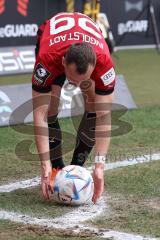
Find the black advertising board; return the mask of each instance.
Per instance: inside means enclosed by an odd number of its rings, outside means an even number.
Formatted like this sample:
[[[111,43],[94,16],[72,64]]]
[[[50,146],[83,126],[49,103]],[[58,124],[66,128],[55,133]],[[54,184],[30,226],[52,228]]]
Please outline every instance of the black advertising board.
[[[0,47],[16,46],[20,46],[35,45],[36,34],[38,26],[47,18],[49,18],[55,14],[62,11],[66,11],[66,0],[0,0]],[[106,13],[109,20],[114,37],[118,46],[133,45],[140,45],[153,44],[155,43],[152,24],[148,14],[148,2],[154,5],[156,20],[159,33],[160,31],[160,0],[101,0],[101,12]],[[82,11],[83,0],[75,0],[75,11]]]
[[[0,87],[0,126],[11,125],[15,124],[31,122],[33,121],[32,110],[32,99],[31,82],[26,84],[10,85]],[[84,113],[84,107],[83,98],[80,89],[72,85],[68,85],[66,81],[62,89],[61,98],[61,102],[59,110],[59,117],[66,117],[78,115]],[[127,86],[124,77],[121,75],[117,75],[117,82],[115,90],[115,97],[113,106],[113,110],[122,109],[129,109],[136,108],[136,104],[135,104],[131,94]]]
[[[150,17],[149,10],[150,4],[152,4],[154,8],[155,17],[156,17],[157,28],[160,36],[160,0],[107,0],[107,8],[104,1],[101,1],[101,11],[106,10],[116,43],[117,46],[140,45],[146,45],[155,44],[155,40],[151,16]]]
[[[37,0],[4,0],[2,1],[0,0],[1,4],[0,5],[0,47],[7,46],[33,45],[35,42],[35,38],[38,26],[44,19],[45,5],[45,1]]]
[[[55,14],[62,11],[66,11],[66,0],[0,0],[0,47],[34,45],[36,40],[36,36],[37,30],[39,25],[43,23],[45,19],[51,17]],[[81,5],[77,0],[75,5],[77,10],[81,12]]]
[[[24,46],[18,47],[4,47],[0,48],[0,76],[3,75],[21,74],[24,73],[31,73],[33,70],[35,59],[35,47],[33,46]]]

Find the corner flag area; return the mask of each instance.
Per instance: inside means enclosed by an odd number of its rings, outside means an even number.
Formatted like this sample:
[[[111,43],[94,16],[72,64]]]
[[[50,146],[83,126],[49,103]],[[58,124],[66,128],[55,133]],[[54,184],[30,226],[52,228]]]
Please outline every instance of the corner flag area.
[[[86,206],[74,207],[59,205],[54,203],[50,200],[46,202],[42,197],[39,182],[40,184],[40,165],[36,150],[32,124],[10,126],[0,128],[0,209],[0,239],[5,240],[53,240],[69,239],[78,240],[89,239],[98,240],[102,239],[113,240],[151,240],[160,238],[160,229],[159,227],[160,219],[160,143],[159,139],[160,133],[160,94],[159,96],[160,88],[159,80],[160,72],[160,57],[154,49],[145,49],[143,50],[132,50],[118,51],[113,54],[117,73],[123,75],[137,107],[137,109],[117,111],[112,111],[112,131],[111,144],[106,165],[105,178],[105,190],[103,196],[97,204],[91,204]],[[60,119],[64,142],[63,151],[65,162],[69,163],[72,155],[76,137],[76,130],[81,117],[77,117]],[[1,77],[1,85],[23,83],[30,82],[31,75],[27,75],[9,76]],[[87,169],[93,167],[93,158],[91,154],[86,164]]]

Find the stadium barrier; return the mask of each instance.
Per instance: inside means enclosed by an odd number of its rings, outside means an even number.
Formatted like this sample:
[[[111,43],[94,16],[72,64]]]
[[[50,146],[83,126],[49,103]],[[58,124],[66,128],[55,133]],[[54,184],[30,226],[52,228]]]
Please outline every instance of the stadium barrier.
[[[0,48],[0,76],[5,75],[9,75],[27,73],[31,73],[33,70],[35,59],[35,47],[33,46],[25,46],[21,47],[6,47]]]
[[[155,24],[152,19],[149,15],[149,9],[150,3],[153,7],[154,11],[154,21],[156,21],[157,28],[157,32],[160,36],[160,0],[123,0],[119,1],[115,0],[100,0],[100,11],[107,15],[114,38],[117,46],[136,45],[142,45],[155,44],[154,28]],[[16,0],[10,1],[4,0],[0,6],[0,31],[1,47],[16,46],[20,46],[35,45],[36,34],[38,26],[47,18],[49,18],[56,13],[64,11],[72,11],[72,9],[66,7],[66,2],[68,1],[60,0],[55,0],[53,1],[49,0],[41,1],[43,0],[26,1],[26,4],[20,4],[21,0]],[[76,11],[83,12],[83,1],[74,1],[74,9]],[[70,0],[71,4],[73,4],[73,1]],[[73,6],[69,7],[73,8]]]
[[[32,110],[32,97],[31,84],[25,84],[1,86],[0,91],[0,126],[4,126],[31,122],[33,121]],[[67,84],[67,81],[62,90],[61,97],[61,102],[59,112],[59,116],[60,118],[64,117],[68,117],[83,114],[84,108],[83,99],[79,88],[75,88],[73,85]],[[124,79],[122,75],[117,75],[117,82],[115,92],[115,101],[113,105],[113,110],[125,109],[126,112],[127,109],[136,108],[136,104],[135,104],[127,86]]]

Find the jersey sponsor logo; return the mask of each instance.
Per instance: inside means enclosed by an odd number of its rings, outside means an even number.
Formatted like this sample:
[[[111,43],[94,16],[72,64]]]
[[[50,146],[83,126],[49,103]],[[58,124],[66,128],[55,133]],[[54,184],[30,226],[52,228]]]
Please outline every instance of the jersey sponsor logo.
[[[37,84],[44,84],[44,83],[48,77],[49,77],[51,73],[39,63],[38,63],[35,69],[34,74],[34,79],[36,80]]]
[[[101,77],[102,80],[105,86],[106,86],[113,82],[115,78],[115,72],[113,67],[103,75]]]

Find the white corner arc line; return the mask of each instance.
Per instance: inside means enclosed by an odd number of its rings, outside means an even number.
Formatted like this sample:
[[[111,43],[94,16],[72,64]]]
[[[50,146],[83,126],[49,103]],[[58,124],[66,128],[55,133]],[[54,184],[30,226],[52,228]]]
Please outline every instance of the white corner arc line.
[[[99,237],[106,238],[113,238],[113,240],[157,240],[156,238],[146,237],[145,237],[138,235],[126,233],[110,230],[103,230],[103,232],[96,228],[84,225],[83,226],[83,222],[90,218],[91,216],[86,218],[86,217],[80,221],[79,222],[77,218],[74,222],[75,217],[74,212],[66,214],[62,217],[58,217],[53,219],[39,218],[32,217],[27,215],[20,214],[12,212],[5,211],[1,210],[3,211],[0,211],[0,219],[7,220],[8,220],[19,223],[35,225],[44,226],[51,228],[54,228],[62,230],[66,229],[71,230],[75,233],[79,233],[84,230],[84,231],[87,230],[87,232],[96,233]],[[73,217],[72,215],[72,221],[69,222],[69,226],[68,224],[69,216],[70,218],[72,213]],[[80,216],[82,212],[82,210],[83,209],[79,210]],[[95,204],[96,208],[96,212],[97,210],[97,206]],[[90,211],[88,211],[89,215]]]
[[[26,224],[28,223],[31,224],[44,226],[61,229],[71,229],[76,227],[80,224],[90,219],[92,214],[93,218],[101,214],[104,210],[106,203],[104,199],[105,198],[101,198],[99,202],[96,204],[91,203],[91,204],[84,205],[79,207],[75,207],[76,209],[62,216],[54,218],[55,219],[47,218],[38,218],[23,214],[7,211],[0,210],[0,219],[11,220],[11,221],[22,222]]]
[[[84,226],[83,223],[84,222],[101,214],[106,206],[106,202],[104,198],[101,198],[97,204],[90,203],[90,204],[77,207],[74,208],[76,209],[62,216],[53,219],[49,218],[38,218],[34,217],[24,214],[13,212],[2,210],[0,210],[0,219],[13,221],[16,222],[20,223],[36,225],[50,227],[48,228],[67,229],[72,229],[73,231],[78,233],[78,231],[80,232],[81,230],[90,229],[90,231],[97,231],[97,229]]]
[[[99,233],[99,229],[89,226],[83,225],[83,222],[98,216],[104,211],[106,201],[102,198],[96,205],[90,204],[91,205],[82,206],[75,210],[62,216],[53,219],[37,218],[22,214],[18,214],[18,213],[1,210],[0,213],[0,219],[7,220],[27,224],[31,224],[49,227],[61,229],[72,229],[73,232],[78,233],[82,231],[80,230],[85,230],[97,233],[100,237],[107,238],[112,238],[115,240],[156,240],[156,238],[144,237],[143,236],[108,230],[104,230]],[[113,163],[106,163],[105,170],[113,169],[121,167],[124,167],[141,163],[144,163],[152,161],[160,160],[160,153],[151,155],[145,155],[142,157],[131,159],[126,160]],[[37,177],[32,179],[14,183],[2,186],[0,186],[0,192],[9,192],[13,191],[17,189],[21,189],[39,185],[41,179]]]

